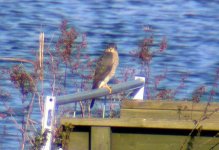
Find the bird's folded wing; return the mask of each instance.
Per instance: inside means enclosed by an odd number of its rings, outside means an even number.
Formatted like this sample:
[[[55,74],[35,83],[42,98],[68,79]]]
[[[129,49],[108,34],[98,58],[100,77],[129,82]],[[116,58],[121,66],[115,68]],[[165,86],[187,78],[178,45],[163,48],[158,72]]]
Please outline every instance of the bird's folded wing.
[[[93,88],[97,88],[99,82],[104,80],[111,72],[113,67],[113,57],[112,53],[107,52],[98,60],[95,72],[93,83]]]

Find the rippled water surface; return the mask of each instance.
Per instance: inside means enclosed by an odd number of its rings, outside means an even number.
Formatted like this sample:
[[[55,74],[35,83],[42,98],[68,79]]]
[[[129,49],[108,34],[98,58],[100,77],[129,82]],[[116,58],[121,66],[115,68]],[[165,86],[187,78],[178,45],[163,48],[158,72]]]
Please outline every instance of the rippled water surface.
[[[185,82],[185,88],[178,98],[187,98],[196,87],[200,85],[205,85],[210,88],[214,82],[216,70],[219,66],[219,17],[218,13],[219,1],[193,0],[186,1],[182,0],[175,1],[171,0],[160,1],[156,0],[147,1],[135,0],[96,0],[92,1],[86,0],[69,0],[57,1],[47,0],[41,1],[19,0],[0,0],[0,52],[0,57],[14,57],[30,59],[34,60],[33,51],[38,49],[38,36],[41,31],[45,32],[46,40],[48,45],[50,40],[56,37],[60,23],[64,19],[68,20],[70,25],[74,26],[78,32],[86,33],[87,37],[88,46],[85,52],[94,58],[101,53],[108,42],[116,42],[120,55],[120,64],[118,70],[121,70],[125,67],[131,67],[135,66],[136,70],[140,65],[135,61],[131,61],[132,59],[129,52],[138,48],[139,41],[147,35],[143,30],[144,27],[150,27],[154,30],[155,43],[159,43],[164,35],[168,42],[168,47],[165,53],[156,55],[151,63],[151,71],[152,75],[158,75],[163,73],[167,67],[167,79],[162,82],[163,88],[172,88],[177,87],[180,83],[181,73],[188,73],[189,75]],[[0,135],[3,136],[0,140],[0,149],[19,149],[19,143],[18,138],[20,135],[14,124],[9,118],[0,119]],[[15,107],[21,105],[17,102],[19,93],[12,88],[10,81],[0,80],[0,87],[10,92],[12,96],[12,100],[8,103],[9,107]],[[13,65],[1,61],[0,66],[4,66]],[[2,113],[6,107],[0,106]],[[20,116],[15,116],[19,123]],[[117,76],[119,76],[119,71],[117,71]]]

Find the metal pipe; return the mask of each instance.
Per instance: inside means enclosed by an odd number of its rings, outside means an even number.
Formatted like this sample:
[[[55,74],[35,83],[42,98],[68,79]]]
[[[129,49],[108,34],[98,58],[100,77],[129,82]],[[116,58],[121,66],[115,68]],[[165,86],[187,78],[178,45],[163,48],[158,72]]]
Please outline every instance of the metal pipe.
[[[109,95],[109,91],[108,90],[104,88],[99,88],[101,89],[95,89],[95,90],[79,92],[74,94],[65,95],[61,96],[57,96],[56,99],[56,105],[61,105],[70,103],[74,102],[79,101],[90,99],[104,96]],[[112,90],[112,93],[110,94],[113,94],[128,90],[133,90],[139,88],[140,88],[144,85],[144,81],[140,80],[132,80],[134,81],[129,81],[124,83],[116,84],[111,86]]]

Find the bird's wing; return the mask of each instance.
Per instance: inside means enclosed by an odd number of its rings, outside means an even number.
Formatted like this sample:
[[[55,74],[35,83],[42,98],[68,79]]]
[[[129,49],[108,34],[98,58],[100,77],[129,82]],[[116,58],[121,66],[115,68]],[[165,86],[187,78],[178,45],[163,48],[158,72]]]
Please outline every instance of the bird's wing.
[[[93,87],[91,88],[95,89],[93,88],[98,88],[98,84],[99,82],[104,80],[110,73],[112,69],[113,65],[113,54],[110,52],[105,52],[103,56],[98,60],[96,68],[93,82]]]

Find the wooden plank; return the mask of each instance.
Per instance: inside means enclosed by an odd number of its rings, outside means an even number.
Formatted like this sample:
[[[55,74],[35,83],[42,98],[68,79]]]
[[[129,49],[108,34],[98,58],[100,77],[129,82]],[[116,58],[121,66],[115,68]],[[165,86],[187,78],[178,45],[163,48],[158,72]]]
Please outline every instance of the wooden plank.
[[[216,147],[216,150],[219,146],[219,137],[204,137],[196,136],[192,138],[188,136],[181,135],[177,135],[169,132],[175,131],[173,129],[182,130],[180,131],[188,130],[185,132],[191,131],[199,128],[203,131],[219,131],[219,103],[212,104],[208,107],[207,112],[208,118],[196,124],[198,119],[202,116],[205,109],[207,105],[202,103],[193,105],[191,102],[158,101],[124,101],[122,105],[121,114],[121,118],[108,119],[96,118],[61,118],[61,125],[70,124],[77,126],[86,126],[91,127],[91,134],[90,145],[92,150],[100,150],[104,149],[109,150],[132,150],[136,149],[141,150],[145,149],[168,150],[172,150],[179,149],[182,144],[186,140],[183,150],[188,148],[189,150],[191,145],[193,149],[197,149],[201,150],[210,149]],[[154,129],[156,129],[152,131],[158,131],[159,129],[172,129],[167,131],[163,133],[153,132],[134,132],[132,133],[128,131],[131,127],[134,131],[138,130],[142,130],[143,128]],[[115,132],[111,133],[111,127],[115,128],[120,127],[127,129],[119,133]],[[120,131],[120,128],[116,131]],[[84,139],[88,141],[86,137]]]
[[[174,135],[169,135],[149,134],[143,134],[123,133],[113,133],[112,136],[112,150],[147,150],[145,149],[154,150],[179,150],[180,148],[183,144],[186,139],[187,141],[182,150],[188,149],[199,150],[209,150],[216,145],[215,149],[219,149],[219,138],[209,137],[196,137],[192,138],[188,136]],[[190,147],[188,146],[192,146],[192,148]]]
[[[128,100],[123,100],[121,104],[121,108],[124,109],[147,109],[164,110],[185,110],[190,111],[188,110],[204,111],[206,107],[207,103],[197,103],[193,104],[192,102],[186,101],[167,101],[149,100],[144,101]],[[219,103],[211,103],[207,110],[210,111],[215,111],[215,110],[219,111]]]
[[[111,133],[111,150],[131,150],[135,149],[140,150],[150,149],[163,150],[173,150],[180,149],[180,148],[186,139],[187,141],[185,145],[184,144],[184,149],[188,148],[189,144],[193,146],[193,149],[202,150],[210,149],[211,148],[215,146],[215,149],[219,148],[219,138],[217,137],[204,137],[196,136],[192,138],[188,136],[178,135],[173,135],[151,134],[147,134],[125,133]],[[76,149],[77,150],[88,150],[89,148],[89,132],[78,132],[72,131],[74,132],[70,133],[70,138],[68,142],[68,146],[67,149],[72,150]],[[97,136],[102,135],[102,131],[101,134],[96,134]]]
[[[70,134],[68,143],[67,147],[69,147],[66,149],[71,150],[88,150],[89,148],[89,132],[71,132]]]
[[[69,124],[81,126],[95,126],[118,127],[128,127],[147,128],[151,128],[170,129],[187,129],[189,130],[194,129],[195,125],[195,123],[191,120],[176,120],[158,119],[154,119],[134,118],[129,118],[109,119],[89,118],[61,118],[61,123],[62,125]],[[212,121],[214,120],[205,120],[201,122],[200,121],[199,126],[202,126],[202,130],[214,130],[219,131],[219,122],[218,120]]]
[[[209,112],[208,112],[204,115],[205,114],[201,111],[197,111],[193,110],[194,111],[180,110],[166,110],[142,109],[121,109],[120,113],[120,117],[123,118],[139,118],[156,119],[160,119],[177,120],[199,120],[200,118],[207,117],[208,120],[210,121],[211,120],[213,121],[218,120],[219,122],[219,112],[213,112],[215,113]]]
[[[91,150],[111,150],[111,128],[109,127],[91,127]]]

